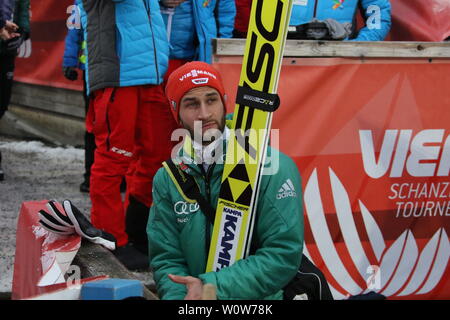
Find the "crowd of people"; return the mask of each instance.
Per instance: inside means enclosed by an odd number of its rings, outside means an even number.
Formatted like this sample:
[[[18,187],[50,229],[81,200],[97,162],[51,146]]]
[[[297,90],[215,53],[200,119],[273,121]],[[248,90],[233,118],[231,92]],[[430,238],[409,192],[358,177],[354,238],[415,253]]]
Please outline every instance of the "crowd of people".
[[[80,191],[89,193],[92,204],[90,216],[92,225],[113,235],[117,243],[114,254],[129,270],[153,269],[160,297],[167,299],[200,299],[203,283],[213,283],[217,288],[218,297],[224,299],[282,298],[282,289],[296,273],[302,256],[303,236],[303,214],[300,177],[294,161],[280,153],[282,164],[277,175],[263,177],[261,184],[265,191],[259,195],[254,236],[258,247],[251,256],[219,271],[204,273],[212,225],[200,208],[186,219],[177,220],[173,207],[184,199],[160,163],[170,157],[174,144],[171,140],[172,131],[181,127],[193,132],[194,121],[201,121],[202,134],[199,141],[194,140],[179,150],[179,163],[199,152],[203,160],[215,157],[209,153],[219,145],[226,149],[229,129],[225,117],[226,95],[218,72],[211,66],[213,38],[241,38],[246,36],[252,0],[112,0],[76,0],[75,4],[81,18],[81,28],[68,29],[63,62],[63,75],[71,81],[83,77],[86,117],[85,150],[86,173]],[[312,39],[372,41],[383,41],[391,28],[390,0],[305,1],[294,1],[288,37],[298,39]],[[1,73],[0,118],[9,104],[15,55],[18,47],[30,34],[28,10],[29,0],[0,0],[0,49]],[[203,162],[189,165],[189,171],[212,206],[217,204],[223,167],[213,161],[213,165]],[[285,180],[297,191],[295,197],[287,197],[275,203],[272,199]],[[360,30],[356,30],[355,15],[359,8],[368,23]],[[213,142],[205,138],[210,129],[220,130],[221,138]],[[371,20],[372,8],[378,8],[376,21]],[[203,81],[193,81],[200,76]],[[269,148],[268,152],[280,152]],[[126,190],[125,200],[121,195]]]

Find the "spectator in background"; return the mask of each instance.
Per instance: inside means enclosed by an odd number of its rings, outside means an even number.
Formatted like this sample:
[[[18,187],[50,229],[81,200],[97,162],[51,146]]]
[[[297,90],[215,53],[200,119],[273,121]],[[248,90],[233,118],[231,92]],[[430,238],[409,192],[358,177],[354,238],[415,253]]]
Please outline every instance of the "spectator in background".
[[[389,33],[391,25],[391,6],[389,0],[295,0],[293,5],[288,38],[297,39],[347,40],[362,41],[383,41]],[[251,7],[251,0],[236,0],[237,10],[237,15],[234,34],[236,38],[244,38],[246,35]],[[362,10],[362,14],[367,24],[359,32],[356,28],[356,15],[358,7]]]
[[[212,47],[211,40],[218,37],[227,38],[231,38],[232,34],[235,14],[235,7],[234,0],[161,0],[160,2],[162,15],[166,26],[166,33],[170,43],[169,68],[164,78],[166,80],[172,71],[187,62],[195,60],[208,61],[212,61]],[[135,245],[142,251],[148,251],[148,244],[146,228],[151,203],[143,201],[132,194],[129,195],[129,203],[126,214],[126,226],[128,235],[133,235],[132,240]]]
[[[0,23],[0,27],[2,30],[2,36],[0,40],[0,120],[8,108],[11,97],[14,71],[15,67],[15,60],[19,48],[23,42],[29,38],[30,34],[29,8],[30,4],[29,0],[16,0],[13,6],[11,6],[12,2],[3,0],[0,3],[0,19],[4,19]],[[1,162],[2,158],[0,152],[0,181],[4,179],[4,173],[1,167]],[[8,10],[12,10],[14,18],[12,23],[10,20],[12,15]]]
[[[123,177],[127,175],[127,195],[150,207],[152,200],[151,196],[153,177],[163,161],[169,157],[172,145],[170,140],[171,134],[176,125],[172,117],[161,85],[168,66],[169,47],[158,2],[151,0],[136,1],[132,0],[115,1],[107,0],[76,0],[80,10],[82,27],[86,44],[86,79],[91,101],[87,117],[87,129],[95,135],[96,146],[94,163],[91,169],[90,194],[92,203],[91,220],[94,226],[114,235],[117,240],[117,248],[113,253],[129,270],[148,269],[148,255],[133,244],[135,234],[131,234],[125,226],[125,207],[119,188]],[[145,236],[146,221],[146,217],[141,217],[142,227]],[[133,162],[133,175],[127,173]]]
[[[196,60],[211,63],[212,57],[212,47],[211,40],[214,38],[231,38],[233,30],[236,12],[235,0],[161,0],[161,11],[166,25],[167,33],[171,48],[170,55],[170,59],[178,59],[186,61],[191,61]]]
[[[344,40],[367,41],[383,41],[388,34],[391,26],[391,6],[389,0],[295,0],[292,11],[290,26],[296,26],[297,37],[293,31],[288,37],[307,39]],[[362,14],[366,22],[365,27],[356,31],[356,14],[358,7],[362,10]]]
[[[74,81],[78,79],[78,70],[81,70],[83,77],[83,95],[85,106],[85,113],[87,114],[89,106],[89,98],[87,94],[87,87],[85,75],[85,66],[86,58],[84,51],[86,43],[83,37],[83,31],[80,27],[73,25],[68,31],[65,40],[65,45],[63,61],[63,73],[66,78],[71,81]],[[80,185],[80,192],[89,192],[91,167],[94,161],[95,143],[95,137],[91,132],[85,131],[84,137],[85,157],[85,167],[84,180]]]
[[[71,81],[76,81],[78,78],[78,70],[82,71],[83,85],[83,94],[85,110],[85,114],[87,114],[89,106],[90,100],[87,94],[87,86],[85,72],[86,55],[84,53],[86,42],[83,37],[83,31],[80,26],[73,23],[69,28],[65,40],[65,46],[63,60],[63,73],[66,78]],[[84,179],[80,186],[80,192],[84,192],[89,193],[90,189],[90,174],[92,165],[94,161],[95,146],[95,138],[92,132],[85,131],[84,139],[85,155],[85,168]],[[125,178],[123,179],[120,188],[121,192],[125,192],[126,186]],[[79,17],[79,11],[78,7],[74,6],[74,16]]]

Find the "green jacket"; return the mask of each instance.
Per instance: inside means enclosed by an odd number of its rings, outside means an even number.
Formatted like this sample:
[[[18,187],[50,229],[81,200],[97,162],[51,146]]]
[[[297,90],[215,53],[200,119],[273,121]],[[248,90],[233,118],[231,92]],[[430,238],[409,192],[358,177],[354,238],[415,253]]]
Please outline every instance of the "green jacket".
[[[19,27],[19,32],[24,33],[30,33],[30,17],[29,13],[30,7],[30,0],[15,0],[14,21]]]
[[[14,17],[13,22],[17,24],[19,27],[19,33],[27,35],[29,35],[30,31],[30,17],[29,13],[30,7],[30,0],[15,0],[14,13]],[[3,51],[3,40],[0,39],[0,55]]]
[[[216,272],[205,273],[207,257],[205,246],[205,228],[207,220],[197,204],[186,203],[165,169],[161,168],[154,177],[153,194],[153,202],[147,227],[147,233],[149,241],[150,260],[157,286],[158,294],[161,299],[183,299],[186,294],[186,286],[174,283],[168,278],[168,274],[199,277],[204,283],[211,283],[216,286],[218,299],[226,300],[237,299],[282,299],[282,288],[294,277],[300,264],[303,246],[303,219],[302,198],[300,177],[296,165],[289,157],[274,149],[269,148],[267,153],[279,158],[279,170],[275,175],[263,175],[258,201],[256,223],[253,234],[259,247],[254,254]],[[204,197],[210,201],[211,205],[216,208],[224,164],[212,164],[206,173],[195,164],[190,164],[186,172],[193,176],[197,182]],[[186,139],[184,146],[178,153],[176,161],[192,157],[191,141]],[[295,188],[289,193],[285,188],[287,184]]]

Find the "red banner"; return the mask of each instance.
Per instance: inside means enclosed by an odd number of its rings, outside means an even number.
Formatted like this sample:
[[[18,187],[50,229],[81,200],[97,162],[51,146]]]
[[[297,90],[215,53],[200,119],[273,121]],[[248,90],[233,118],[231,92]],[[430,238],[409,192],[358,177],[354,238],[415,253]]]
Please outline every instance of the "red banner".
[[[391,0],[392,12],[392,18],[391,39],[395,41],[443,41],[450,36],[450,1],[446,0]]]
[[[68,81],[63,75],[62,66],[65,42],[64,41],[68,30],[67,21],[71,19],[71,7],[75,2],[72,0],[31,0],[31,41],[23,45],[19,57],[16,61],[15,80],[27,83],[78,90],[82,90],[82,76],[80,72],[78,81]]]
[[[281,108],[275,112],[272,128],[279,129],[279,148],[296,161],[302,177],[304,202],[306,252],[324,272],[337,299],[374,290],[393,299],[450,299],[449,241],[450,225],[450,96],[450,60],[398,60],[320,59],[305,59],[285,59],[278,90],[281,100]],[[241,67],[239,59],[223,58],[216,65],[223,75],[230,97],[233,102]]]

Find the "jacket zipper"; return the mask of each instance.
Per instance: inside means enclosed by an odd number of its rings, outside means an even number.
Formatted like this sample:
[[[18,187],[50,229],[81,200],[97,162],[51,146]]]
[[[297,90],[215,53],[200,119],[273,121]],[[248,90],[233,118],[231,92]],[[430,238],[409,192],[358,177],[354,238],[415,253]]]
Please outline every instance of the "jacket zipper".
[[[200,30],[203,35],[205,41],[205,45],[203,46],[204,56],[205,62],[208,58],[207,55],[207,51],[206,47],[207,37],[205,32],[203,28],[200,25]],[[198,12],[194,7],[194,6],[198,9],[196,6],[196,2],[194,0],[192,3],[193,9],[192,7],[195,16],[194,19],[194,25],[196,28],[197,24],[195,21],[199,21]],[[217,29],[217,33],[219,33],[218,27]],[[200,47],[199,50],[201,50]],[[216,5],[217,7],[217,4]]]
[[[215,163],[212,164],[208,167],[207,174],[206,178],[208,183],[208,189],[207,191],[208,201],[210,201],[210,196],[209,183],[213,172],[214,166],[215,168]]]
[[[318,1],[320,0],[314,0],[314,11],[313,18],[316,18],[317,13],[317,9]]]
[[[213,162],[208,168],[207,172],[206,173],[202,165],[200,165],[201,167],[202,174],[205,181],[205,189],[207,198],[206,200],[210,203],[211,198],[210,189],[210,180],[214,166],[216,165]]]
[[[213,169],[215,165],[213,162],[208,168],[207,172],[205,174],[205,171],[202,165],[200,165],[203,176],[205,180],[206,201],[207,200],[210,204],[210,197],[211,199],[210,190],[210,180]],[[208,259],[209,252],[210,248],[211,239],[210,235],[211,231],[211,224],[209,223],[209,219],[206,219],[205,230],[205,249],[206,259]]]
[[[154,36],[153,28],[152,24],[152,20],[150,11],[150,7],[147,4],[146,0],[144,0],[144,5],[146,8],[148,14],[152,39],[154,56],[155,58],[155,63],[157,78],[157,83],[158,83],[160,78],[159,73],[158,63],[156,50],[156,46]]]

